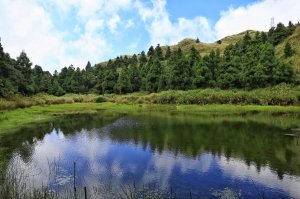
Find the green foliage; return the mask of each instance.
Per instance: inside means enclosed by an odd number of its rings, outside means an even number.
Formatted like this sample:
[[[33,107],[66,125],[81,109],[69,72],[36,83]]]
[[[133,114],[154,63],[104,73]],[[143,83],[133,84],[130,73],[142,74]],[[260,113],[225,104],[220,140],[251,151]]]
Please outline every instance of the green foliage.
[[[158,43],[157,45],[154,52],[156,57],[160,60],[163,60],[164,59],[162,49]]]
[[[147,54],[149,57],[154,56],[155,53],[154,50],[153,46],[150,46],[150,47]]]
[[[161,69],[161,64],[158,59],[154,58],[150,58],[149,63],[148,61],[148,66],[149,70],[146,76],[146,90],[152,92],[156,92],[158,91],[159,83],[160,76],[162,68]]]
[[[292,56],[294,52],[293,51],[291,44],[288,42],[285,44],[284,51],[284,56],[287,58]]]
[[[104,97],[100,96],[98,97],[97,97],[95,102],[98,103],[106,102],[108,100]]]
[[[199,104],[203,105],[208,104],[223,104],[246,105],[299,105],[300,101],[299,99],[300,93],[298,89],[293,88],[289,85],[285,84],[281,84],[272,88],[255,89],[250,91],[231,89],[233,90],[207,89],[202,89],[183,91],[177,91],[173,90],[165,91],[158,93],[146,94],[131,94],[119,96],[113,101],[120,103],[124,103],[122,102],[137,104],[135,103],[158,104]]]
[[[132,92],[132,87],[130,79],[130,76],[128,75],[128,71],[126,67],[122,67],[119,73],[117,81],[115,85],[115,90],[117,90],[118,94],[122,94],[130,92]]]

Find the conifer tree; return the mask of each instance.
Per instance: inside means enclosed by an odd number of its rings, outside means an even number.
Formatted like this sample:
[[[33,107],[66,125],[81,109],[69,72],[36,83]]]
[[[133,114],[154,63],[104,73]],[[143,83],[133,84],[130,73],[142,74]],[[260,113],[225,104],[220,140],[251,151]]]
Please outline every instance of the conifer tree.
[[[293,50],[291,45],[290,42],[286,42],[284,49],[284,56],[287,58],[292,56],[293,54]]]

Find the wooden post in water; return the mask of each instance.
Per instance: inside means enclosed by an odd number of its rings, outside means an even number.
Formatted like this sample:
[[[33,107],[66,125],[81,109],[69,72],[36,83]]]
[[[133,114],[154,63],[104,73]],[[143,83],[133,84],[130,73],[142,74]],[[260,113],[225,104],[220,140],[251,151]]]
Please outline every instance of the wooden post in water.
[[[74,174],[74,183],[73,181],[74,187],[74,198],[76,199],[76,162],[74,162],[74,172],[73,170]]]
[[[145,198],[144,195],[145,197],[144,193],[145,195],[144,191],[145,193],[144,184],[143,182],[142,191],[142,198],[144,199]]]
[[[87,189],[88,188],[84,187],[85,199],[87,199]]]

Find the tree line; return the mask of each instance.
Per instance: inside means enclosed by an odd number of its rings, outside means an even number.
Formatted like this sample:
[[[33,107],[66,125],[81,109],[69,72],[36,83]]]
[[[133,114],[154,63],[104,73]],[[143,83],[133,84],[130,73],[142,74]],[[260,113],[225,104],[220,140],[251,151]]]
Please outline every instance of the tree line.
[[[3,48],[0,41],[0,97],[5,97],[16,94],[26,95],[30,96],[39,93],[46,93],[58,96],[68,93],[113,93],[122,94],[141,91],[153,92],[157,92],[165,90],[184,90],[206,88],[216,88],[229,89],[233,88],[244,89],[252,89],[275,85],[283,82],[288,83],[293,83],[295,79],[295,75],[291,65],[285,63],[283,59],[275,56],[275,46],[291,35],[297,26],[291,23],[287,26],[281,23],[267,32],[256,32],[255,36],[251,37],[247,31],[243,39],[234,44],[229,44],[222,54],[219,49],[213,50],[207,55],[203,56],[193,47],[187,52],[183,52],[179,47],[173,51],[169,46],[164,52],[159,44],[155,47],[151,46],[146,54],[143,50],[140,54],[129,57],[125,56],[121,56],[102,64],[97,64],[92,67],[89,61],[84,69],[76,68],[72,66],[62,68],[59,74],[56,70],[53,74],[47,71],[43,71],[42,67],[37,65],[33,67],[30,60],[23,50],[16,59],[11,58],[9,54],[4,52]],[[292,47],[288,41],[285,45],[284,53],[285,57],[293,56],[293,51]]]

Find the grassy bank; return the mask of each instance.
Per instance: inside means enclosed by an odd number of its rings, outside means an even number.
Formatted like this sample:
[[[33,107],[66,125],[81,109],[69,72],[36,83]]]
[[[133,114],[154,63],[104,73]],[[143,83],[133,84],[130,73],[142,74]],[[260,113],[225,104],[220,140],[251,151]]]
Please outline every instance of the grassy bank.
[[[33,123],[38,122],[46,121],[52,119],[61,115],[70,114],[92,113],[96,113],[97,111],[106,110],[110,111],[115,112],[125,113],[163,111],[177,112],[196,113],[205,113],[228,114],[232,113],[255,112],[289,112],[300,113],[300,106],[268,106],[248,105],[244,106],[227,104],[225,105],[205,105],[201,106],[197,105],[161,105],[139,104],[121,104],[109,102],[102,103],[83,103],[61,104],[53,105],[35,106],[28,108],[22,109],[8,110],[4,110],[0,112],[0,133],[6,132],[8,130],[18,128],[25,125]]]
[[[184,91],[165,91],[158,93],[134,93],[123,95],[108,94],[104,95],[89,94],[85,95],[75,94],[69,94],[59,97],[48,95],[44,95],[40,94],[32,97],[15,96],[5,99],[0,99],[0,110],[9,110],[19,108],[27,108],[32,106],[43,105],[63,104],[84,103],[92,103],[111,102],[123,104],[174,104],[179,105],[195,104],[199,105],[216,104],[248,105],[270,105],[275,106],[300,105],[300,87],[293,87],[290,85],[283,84],[275,87],[258,89],[249,91],[243,90],[232,90],[210,89],[203,89]]]
[[[165,91],[158,93],[136,93],[124,95],[119,95],[107,94],[103,96],[94,94],[83,95],[75,94],[69,94],[64,96],[58,97],[47,95],[39,95],[28,97],[14,96],[10,98],[0,100],[0,133],[9,129],[18,128],[24,125],[36,122],[45,121],[63,114],[90,113],[94,113],[100,110],[106,110],[122,112],[157,111],[176,111],[192,113],[202,113],[215,112],[219,114],[224,113],[235,113],[256,111],[259,112],[295,112],[300,113],[300,87],[294,87],[283,84],[276,87],[252,90],[251,91],[239,90],[204,89],[200,90],[180,91]]]
[[[32,106],[43,105],[63,104],[84,103],[90,103],[101,102],[103,101],[103,97],[98,95],[92,94],[83,95],[75,94],[68,94],[60,97],[44,94],[40,94],[31,97],[17,96],[13,96],[9,97],[6,99],[0,99],[0,110],[9,110],[19,108],[27,108]]]
[[[211,104],[223,104],[246,105],[278,105],[282,106],[291,105],[300,105],[300,87],[292,87],[288,85],[283,84],[275,87],[259,89],[247,91],[245,90],[231,90],[211,89],[207,89],[183,91],[165,91],[158,93],[147,94],[137,93],[125,95],[116,95],[110,96],[109,100],[120,103],[132,103],[163,104],[198,104],[202,105]]]

